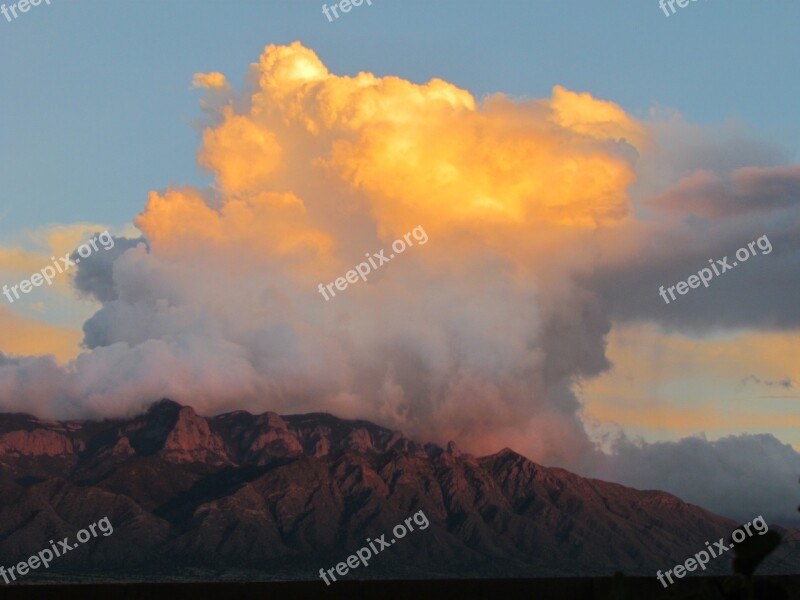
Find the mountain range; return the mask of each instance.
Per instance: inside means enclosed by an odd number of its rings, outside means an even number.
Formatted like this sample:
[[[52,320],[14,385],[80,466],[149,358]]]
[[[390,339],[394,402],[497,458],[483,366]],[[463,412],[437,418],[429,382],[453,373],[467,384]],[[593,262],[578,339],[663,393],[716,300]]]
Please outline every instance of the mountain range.
[[[539,465],[507,448],[482,458],[461,452],[455,444],[423,444],[368,421],[341,419],[326,413],[282,416],[272,412],[256,415],[241,411],[207,417],[169,400],[161,400],[137,417],[98,421],[50,421],[23,414],[0,414],[0,565],[14,565],[67,536],[74,540],[77,531],[107,516],[114,534],[96,537],[54,561],[50,568],[27,575],[30,580],[64,577],[121,580],[151,579],[316,579],[320,568],[328,569],[421,510],[431,525],[414,531],[349,576],[355,578],[405,578],[611,575],[614,571],[651,576],[682,562],[718,539],[728,537],[738,524],[662,491],[638,490]],[[708,574],[730,572],[730,557],[722,557],[708,564]],[[800,572],[800,552],[783,561],[782,570]]]

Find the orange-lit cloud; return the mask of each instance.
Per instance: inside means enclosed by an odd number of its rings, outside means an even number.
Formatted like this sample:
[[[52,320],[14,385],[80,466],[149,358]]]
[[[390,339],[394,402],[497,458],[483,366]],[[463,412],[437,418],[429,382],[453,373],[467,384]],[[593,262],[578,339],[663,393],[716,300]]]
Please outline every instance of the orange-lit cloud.
[[[275,135],[268,129],[259,126],[251,120],[226,110],[224,122],[218,128],[206,130],[202,149],[198,158],[202,165],[216,172],[221,189],[226,195],[236,195],[251,192],[260,192],[269,183],[274,172],[280,165],[282,154],[281,146]]]
[[[643,346],[613,337],[607,354],[611,316],[669,321],[677,328],[693,324],[681,308],[658,306],[657,286],[734,240],[763,234],[759,210],[788,210],[785,198],[758,208],[759,189],[792,186],[794,171],[689,179],[664,196],[663,220],[644,214],[630,196],[636,184],[664,183],[647,173],[660,149],[651,126],[636,120],[613,102],[556,86],[549,98],[521,102],[500,94],[478,101],[467,91],[438,78],[422,84],[363,72],[351,77],[332,74],[314,52],[298,43],[267,47],[250,71],[246,90],[234,92],[220,72],[194,75],[206,117],[197,161],[215,177],[210,188],[176,187],[151,193],[135,223],[146,241],[129,240],[111,262],[84,266],[75,286],[103,304],[84,325],[86,352],[62,371],[46,360],[26,362],[24,379],[16,365],[0,365],[0,406],[16,409],[31,403],[43,414],[59,416],[118,415],[139,411],[148,402],[168,395],[207,414],[230,409],[288,412],[327,410],[344,417],[370,418],[423,439],[456,440],[470,452],[492,452],[508,444],[544,463],[572,466],[597,463],[598,453],[581,419],[659,425],[670,434],[716,422],[720,407],[706,402],[684,407],[671,385],[712,389],[711,378],[740,368],[765,379],[800,376],[786,361],[793,339],[750,342],[752,358],[729,348],[730,342],[688,341],[683,332],[663,341],[654,328],[641,339],[659,342]],[[316,290],[419,225],[430,240],[400,255],[363,282],[326,302]],[[736,218],[707,223],[681,218],[681,211],[715,185],[746,186]],[[760,311],[734,298],[724,306],[737,325],[756,316],[763,323],[792,311],[788,301]],[[783,213],[770,265],[791,264],[792,220]],[[766,281],[760,289],[775,290],[774,271],[751,270]],[[633,283],[657,276],[664,280],[635,295]],[[609,366],[608,355],[621,367],[592,384]],[[574,391],[576,380],[584,384],[585,408]],[[697,381],[682,382],[685,373],[697,373]],[[733,274],[717,286],[737,285]],[[625,402],[637,408],[626,416]]]
[[[609,325],[586,292],[569,279],[597,252],[584,236],[601,228],[613,228],[631,219],[627,188],[634,179],[635,144],[647,145],[646,129],[613,103],[556,87],[553,98],[519,103],[499,94],[479,104],[469,92],[439,79],[422,84],[364,73],[349,78],[330,73],[313,51],[298,44],[267,47],[249,75],[256,88],[228,102],[219,92],[228,84],[222,73],[196,74],[193,85],[206,90],[203,105],[209,115],[197,160],[216,177],[211,189],[178,188],[153,193],[135,222],[148,244],[124,252],[104,274],[104,307],[84,325],[86,343],[99,358],[103,347],[138,348],[157,339],[179,356],[203,339],[249,365],[240,391],[229,394],[240,407],[294,411],[326,408],[345,415],[373,418],[437,440],[455,436],[476,451],[489,451],[502,439],[515,439],[538,457],[569,462],[590,449],[568,384],[575,373],[590,375],[605,368],[602,337]],[[316,289],[418,225],[424,227],[431,240],[391,264],[351,293],[326,304]],[[211,371],[186,368],[171,374],[177,400],[190,401],[206,412],[225,408],[205,391],[220,388]],[[530,441],[531,426],[553,432]],[[78,372],[66,396],[82,388]],[[134,375],[154,382],[153,373]],[[75,368],[90,364],[92,353]],[[97,280],[83,284],[97,290]]]
[[[592,137],[603,140],[610,139],[627,139],[637,148],[649,147],[651,143],[649,135],[643,126],[625,113],[620,107],[612,102],[599,100],[593,97],[588,93],[576,93],[557,85],[553,90],[552,107],[552,120],[561,126]]]
[[[192,86],[196,88],[215,89],[226,89],[230,87],[225,76],[221,73],[217,72],[211,72],[209,73],[196,73],[193,78]]]

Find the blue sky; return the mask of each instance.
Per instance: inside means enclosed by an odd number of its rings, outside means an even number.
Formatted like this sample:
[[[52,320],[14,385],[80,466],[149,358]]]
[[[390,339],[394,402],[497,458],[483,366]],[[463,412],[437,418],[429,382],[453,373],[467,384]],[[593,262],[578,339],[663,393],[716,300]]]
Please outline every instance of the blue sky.
[[[0,56],[5,57],[0,77],[0,233],[4,240],[21,229],[53,222],[82,221],[124,224],[141,210],[148,191],[176,183],[201,184],[210,180],[193,160],[200,140],[196,127],[198,92],[188,89],[194,72],[220,70],[238,88],[248,63],[256,59],[266,44],[298,40],[315,51],[335,74],[355,74],[362,70],[405,78],[418,83],[440,76],[480,97],[499,91],[518,97],[547,97],[555,84],[617,102],[633,116],[644,116],[654,106],[677,109],[692,123],[710,124],[738,118],[756,132],[796,154],[800,134],[796,106],[800,85],[794,61],[800,53],[800,3],[789,1],[700,0],[666,18],[654,0],[493,2],[382,0],[355,9],[330,24],[322,14],[320,2],[153,0],[53,0],[50,6],[42,4],[10,23],[0,17]]]

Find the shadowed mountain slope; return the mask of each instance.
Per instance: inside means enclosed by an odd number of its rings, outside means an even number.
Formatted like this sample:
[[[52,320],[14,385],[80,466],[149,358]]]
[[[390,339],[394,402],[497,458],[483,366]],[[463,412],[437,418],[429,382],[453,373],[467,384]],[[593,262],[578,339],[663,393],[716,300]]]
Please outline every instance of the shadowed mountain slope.
[[[23,415],[0,415],[0,564],[13,565],[57,541],[108,515],[115,533],[93,539],[53,562],[47,575],[61,570],[103,572],[114,578],[148,572],[202,579],[229,572],[246,573],[245,577],[311,579],[373,540],[422,509],[430,522],[372,559],[369,569],[359,569],[352,577],[387,577],[607,575],[617,570],[648,575],[669,568],[705,548],[705,542],[729,536],[737,524],[663,492],[636,490],[539,465],[508,449],[480,458],[461,453],[452,441],[446,448],[417,442],[369,422],[343,420],[327,414],[280,416],[274,413],[255,415],[240,411],[212,417],[198,416],[193,409],[164,399],[138,418],[97,422],[54,422]],[[710,562],[708,573],[728,572],[730,556]],[[27,577],[42,577],[42,570]]]

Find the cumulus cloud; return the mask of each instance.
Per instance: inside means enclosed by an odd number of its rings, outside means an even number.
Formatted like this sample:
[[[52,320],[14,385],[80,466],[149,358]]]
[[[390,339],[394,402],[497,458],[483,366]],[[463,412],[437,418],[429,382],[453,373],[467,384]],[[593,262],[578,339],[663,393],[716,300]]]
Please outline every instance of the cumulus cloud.
[[[215,177],[210,188],[178,187],[153,192],[135,223],[143,238],[118,239],[114,250],[82,262],[73,285],[103,305],[83,326],[86,352],[64,369],[45,356],[0,363],[0,407],[58,417],[115,416],[135,413],[165,395],[208,414],[234,409],[291,413],[319,410],[377,421],[423,439],[455,440],[476,453],[511,446],[542,462],[567,466],[605,464],[585,431],[573,385],[609,369],[605,343],[613,317],[684,325],[796,325],[798,313],[789,293],[777,293],[780,273],[798,264],[796,203],[788,197],[797,182],[793,168],[694,174],[663,187],[650,204],[630,196],[638,174],[643,181],[660,131],[638,121],[611,102],[556,86],[551,98],[519,102],[497,94],[478,103],[469,92],[437,78],[423,84],[363,72],[353,77],[332,75],[312,50],[296,44],[267,47],[248,75],[248,88],[235,94],[220,73],[197,74],[193,85],[205,90],[201,106],[207,114],[197,161]],[[717,282],[709,307],[661,307],[656,287],[695,272],[710,257],[723,255],[767,232],[776,250]],[[365,253],[380,249],[420,225],[430,241],[399,256],[369,278],[326,302],[316,291],[362,261]],[[721,312],[713,301],[737,280],[742,288]],[[729,212],[723,209],[730,188],[738,190]]]
[[[192,87],[196,88],[211,89],[226,89],[230,87],[225,76],[221,73],[217,72],[211,72],[209,73],[196,73],[193,78]]]
[[[603,339],[610,325],[592,293],[569,279],[595,251],[585,236],[601,227],[616,228],[630,216],[626,188],[633,180],[634,144],[646,144],[646,129],[612,103],[557,87],[551,99],[519,103],[498,95],[479,105],[469,93],[439,79],[420,85],[397,78],[361,73],[352,78],[332,75],[312,51],[298,44],[268,47],[248,76],[255,88],[219,107],[204,130],[198,161],[216,177],[212,189],[178,188],[153,193],[136,223],[148,246],[130,241],[80,267],[76,287],[104,304],[84,326],[84,343],[90,351],[61,373],[45,360],[0,371],[0,385],[12,390],[21,372],[43,371],[42,386],[27,384],[23,393],[0,395],[6,408],[34,403],[40,411],[57,416],[124,413],[139,410],[142,402],[169,395],[209,413],[235,407],[292,412],[326,409],[347,416],[372,418],[429,439],[458,438],[479,452],[512,442],[544,461],[572,461],[592,448],[576,415],[579,405],[569,387],[574,376],[591,376],[606,368]],[[431,240],[388,265],[370,281],[326,303],[316,289],[361,261],[366,251],[383,247],[418,225],[424,227]],[[196,87],[224,88],[223,76],[196,76]]]
[[[76,271],[74,277],[73,284],[76,289],[86,295],[100,302],[107,302],[117,298],[113,277],[113,265],[115,260],[128,249],[135,247],[140,243],[147,245],[145,238],[141,237],[132,239],[124,237],[112,236],[113,243],[112,247],[108,244],[99,251],[81,258],[81,262],[76,264]],[[74,261],[78,256],[77,252],[73,252],[70,258]]]

